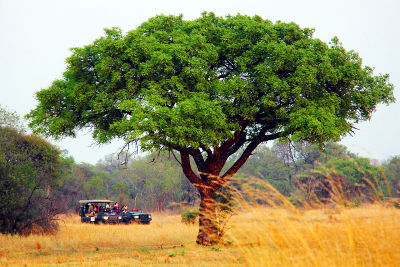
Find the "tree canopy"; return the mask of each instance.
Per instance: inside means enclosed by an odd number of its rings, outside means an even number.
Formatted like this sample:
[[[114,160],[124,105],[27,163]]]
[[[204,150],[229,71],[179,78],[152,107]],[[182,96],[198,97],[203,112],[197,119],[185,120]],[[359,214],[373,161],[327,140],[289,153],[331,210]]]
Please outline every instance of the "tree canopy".
[[[72,49],[72,54],[67,60],[67,67],[62,79],[57,80],[48,88],[37,92],[38,106],[28,114],[31,128],[37,133],[55,137],[74,136],[79,129],[89,127],[93,129],[93,136],[100,144],[115,138],[123,138],[127,143],[139,142],[141,149],[151,151],[164,149],[179,152],[184,173],[197,188],[203,197],[218,189],[238,171],[258,145],[267,141],[285,137],[323,144],[330,140],[339,140],[341,136],[352,131],[354,123],[369,119],[377,104],[394,102],[393,85],[389,83],[389,75],[374,75],[371,67],[363,66],[361,59],[355,51],[346,51],[335,36],[329,45],[313,37],[313,29],[303,29],[294,23],[272,22],[257,16],[251,17],[242,15],[218,17],[211,13],[203,13],[201,17],[191,21],[183,20],[182,16],[157,16],[124,35],[119,28],[105,29],[105,35],[87,46]],[[242,154],[232,166],[222,173],[222,169],[230,156],[237,152],[240,148],[244,148]],[[196,162],[197,170],[191,167],[190,156]]]
[[[393,86],[388,83],[388,75],[373,76],[371,67],[362,67],[361,59],[354,51],[346,52],[335,37],[330,46],[320,40],[312,38],[313,29],[302,29],[294,23],[272,23],[259,17],[239,16],[222,18],[216,17],[211,13],[206,13],[195,21],[184,21],[181,16],[156,16],[124,36],[118,28],[106,29],[106,35],[93,43],[82,48],[72,48],[73,54],[67,60],[68,67],[63,79],[55,81],[50,87],[36,93],[40,105],[28,115],[32,120],[31,125],[36,132],[57,137],[75,134],[81,127],[90,126],[94,128],[94,137],[100,142],[106,142],[115,137],[125,137],[127,141],[140,140],[143,148],[157,148],[167,145],[198,148],[202,146],[211,147],[233,137],[233,133],[248,124],[249,134],[281,132],[312,141],[337,140],[342,134],[351,131],[351,122],[368,119],[378,103],[390,103],[393,99],[392,92]]]

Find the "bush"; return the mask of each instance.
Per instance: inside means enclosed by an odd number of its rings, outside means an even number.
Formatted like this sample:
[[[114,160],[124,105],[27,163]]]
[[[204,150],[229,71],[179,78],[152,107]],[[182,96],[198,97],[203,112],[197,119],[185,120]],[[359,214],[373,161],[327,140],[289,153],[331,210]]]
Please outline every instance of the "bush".
[[[187,224],[193,224],[197,221],[199,214],[199,210],[197,209],[193,209],[195,210],[189,210],[185,212],[181,215],[181,222]]]
[[[60,201],[56,201],[56,196],[53,194],[60,185],[60,163],[59,150],[54,147],[43,139],[35,136],[23,135],[17,131],[8,127],[0,127],[0,232],[14,234],[47,233],[55,231],[58,225],[53,217],[61,211],[58,208]]]

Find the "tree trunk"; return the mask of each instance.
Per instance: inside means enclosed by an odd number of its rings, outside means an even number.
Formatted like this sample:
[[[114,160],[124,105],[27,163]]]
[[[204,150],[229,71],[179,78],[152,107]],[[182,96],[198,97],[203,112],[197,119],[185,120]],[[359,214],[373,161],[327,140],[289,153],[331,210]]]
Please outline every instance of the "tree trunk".
[[[196,243],[200,245],[207,246],[217,243],[219,240],[218,230],[218,226],[216,220],[216,201],[213,197],[213,191],[209,190],[205,190],[202,192],[200,192],[201,197],[199,213],[199,230],[197,238]]]

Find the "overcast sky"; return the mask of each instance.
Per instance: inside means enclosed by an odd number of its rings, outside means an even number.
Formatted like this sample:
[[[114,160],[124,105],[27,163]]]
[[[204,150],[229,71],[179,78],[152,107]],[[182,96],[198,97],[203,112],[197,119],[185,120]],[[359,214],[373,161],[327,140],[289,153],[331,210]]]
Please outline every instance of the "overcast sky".
[[[251,16],[257,14],[274,22],[278,20],[286,22],[294,21],[302,27],[316,28],[315,36],[328,43],[333,36],[338,36],[344,47],[348,50],[353,49],[359,53],[365,65],[375,67],[375,73],[390,73],[391,81],[395,86],[395,96],[399,100],[400,70],[398,66],[400,59],[400,1],[340,0],[330,1],[314,0],[271,1],[235,0],[224,1],[212,0],[191,1],[165,0],[156,1],[100,0],[0,0],[0,105],[16,112],[22,116],[34,108],[37,103],[34,97],[35,92],[49,86],[53,80],[60,78],[65,68],[65,60],[70,54],[70,48],[86,45],[103,34],[103,28],[117,26],[125,32],[135,28],[143,22],[158,14],[175,15],[183,14],[185,19],[189,20],[199,17],[202,11],[212,11],[220,16],[239,13]],[[359,129],[354,137],[345,137],[342,142],[352,151],[362,156],[383,160],[400,153],[400,102],[387,106],[379,106],[371,121],[361,123],[357,125]],[[56,143],[61,149],[65,149],[79,162],[95,163],[106,155],[117,151],[123,143],[119,141],[98,147],[93,145],[90,133],[82,133],[75,139],[68,138]]]

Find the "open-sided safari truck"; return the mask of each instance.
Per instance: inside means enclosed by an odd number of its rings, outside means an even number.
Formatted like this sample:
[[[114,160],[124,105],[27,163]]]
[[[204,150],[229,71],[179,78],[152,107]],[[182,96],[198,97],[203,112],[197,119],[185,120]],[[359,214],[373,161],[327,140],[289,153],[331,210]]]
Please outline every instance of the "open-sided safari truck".
[[[79,203],[80,207],[79,210],[79,214],[81,217],[81,222],[98,223],[100,222],[105,223],[118,223],[122,222],[122,215],[112,211],[111,208],[113,201],[109,200],[80,200]]]
[[[79,203],[80,207],[79,210],[79,214],[81,218],[81,222],[97,223],[132,223],[149,224],[152,219],[151,214],[145,213],[136,209],[134,209],[131,211],[120,209],[115,210],[112,206],[113,201],[109,200],[80,200]]]

